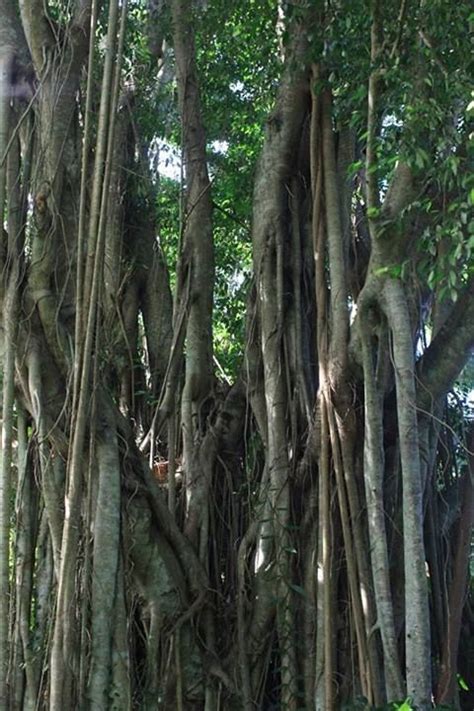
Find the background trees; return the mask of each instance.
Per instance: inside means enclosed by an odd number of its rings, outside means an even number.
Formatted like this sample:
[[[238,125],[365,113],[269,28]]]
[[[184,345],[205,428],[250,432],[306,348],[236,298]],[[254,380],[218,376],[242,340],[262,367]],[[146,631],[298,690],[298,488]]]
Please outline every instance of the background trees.
[[[0,501],[0,694],[4,708],[330,709],[357,702],[379,706],[407,698],[420,710],[435,701],[472,705],[472,602],[467,581],[473,514],[471,409],[473,322],[471,120],[467,28],[472,21],[467,4],[296,3],[213,2],[60,3],[2,0],[0,34],[0,202],[4,216],[0,256],[2,267],[2,455]],[[166,156],[175,146],[177,158],[166,167]]]

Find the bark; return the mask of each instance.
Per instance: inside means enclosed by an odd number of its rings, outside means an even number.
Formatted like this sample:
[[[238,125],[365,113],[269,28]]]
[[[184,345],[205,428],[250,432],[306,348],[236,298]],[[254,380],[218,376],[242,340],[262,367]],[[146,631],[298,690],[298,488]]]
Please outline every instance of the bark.
[[[335,146],[332,122],[331,101],[330,95],[326,92],[323,97],[322,104],[322,153],[326,210],[327,242],[330,277],[330,309],[331,317],[330,330],[329,375],[331,386],[336,389],[346,364],[348,336],[347,282],[345,268],[343,230],[342,232],[340,201],[338,190]]]
[[[393,604],[389,575],[389,565],[383,495],[383,482],[384,460],[382,410],[381,393],[377,391],[373,361],[373,350],[372,346],[374,310],[376,303],[367,286],[366,293],[358,300],[362,308],[360,323],[363,354],[364,382],[365,429],[364,450],[364,473],[368,519],[369,536],[371,551],[372,573],[377,613],[377,626],[380,630],[384,654],[385,683],[387,700],[401,699],[404,691],[396,640]]]
[[[98,432],[97,443],[97,467],[99,479],[94,525],[94,539],[91,606],[91,620],[92,640],[89,691],[88,695],[91,709],[101,709],[106,707],[110,696],[112,680],[111,676],[114,633],[114,621],[115,603],[119,590],[118,582],[119,564],[121,506],[120,483],[120,465],[116,435],[113,418],[109,414],[103,432]]]
[[[100,223],[100,211],[99,204],[102,185],[107,195],[107,179],[103,184],[100,176],[107,138],[113,143],[113,129],[107,132],[109,104],[104,98],[99,121],[99,143],[94,174],[93,192],[89,228],[89,259],[86,269],[83,301],[85,314],[77,314],[77,318],[84,318],[84,343],[76,344],[77,348],[83,348],[79,392],[74,424],[74,432],[68,466],[68,476],[65,523],[62,537],[56,624],[54,633],[51,663],[51,705],[61,707],[72,694],[72,677],[77,674],[77,666],[68,663],[75,645],[76,628],[72,623],[67,624],[68,610],[74,606],[75,598],[74,582],[80,526],[80,502],[83,477],[82,459],[87,425],[91,368],[91,356],[94,339],[99,284],[101,276],[104,225]],[[111,93],[113,61],[117,27],[118,5],[112,1],[110,6],[107,42],[108,53],[103,76],[103,97]],[[118,93],[114,91],[114,98],[116,103]]]
[[[465,602],[465,593],[468,574],[470,549],[474,522],[474,487],[473,483],[474,467],[474,426],[471,424],[466,441],[468,452],[468,469],[465,473],[461,487],[461,510],[457,528],[457,537],[452,579],[450,584],[447,617],[443,638],[440,671],[436,693],[436,701],[440,704],[455,703],[457,658],[459,651],[459,644],[463,611]]]
[[[15,503],[16,525],[14,550],[15,582],[16,591],[14,603],[12,594],[12,608],[14,605],[14,628],[12,632],[12,668],[16,671],[12,676],[10,697],[12,706],[20,709],[24,695],[35,695],[35,661],[31,650],[30,631],[30,612],[33,587],[34,556],[38,510],[38,500],[33,473],[33,457],[28,455],[27,422],[25,411],[20,411],[17,416],[18,448],[17,464],[18,468],[18,483]]]
[[[471,279],[451,311],[443,326],[439,330],[430,345],[417,364],[417,374],[419,379],[417,389],[417,402],[420,408],[430,411],[433,406],[442,396],[446,394],[470,357],[474,343],[474,337],[470,326],[474,316],[474,280]]]
[[[266,140],[260,161],[255,185],[253,234],[254,258],[261,337],[265,397],[268,474],[268,515],[271,523],[270,532],[262,527],[261,535],[270,535],[273,548],[268,564],[272,569],[272,573],[263,584],[272,587],[276,594],[276,621],[282,669],[282,700],[288,708],[296,708],[296,666],[293,631],[291,588],[286,581],[291,580],[291,567],[289,527],[289,456],[286,440],[285,412],[287,405],[288,391],[284,376],[285,371],[283,341],[284,323],[284,297],[283,293],[284,265],[283,257],[286,234],[287,187],[291,185],[292,157],[299,143],[308,96],[308,83],[306,71],[295,75],[289,71],[283,80],[276,106],[267,124]],[[299,57],[304,53],[304,41],[300,27],[295,34],[294,56]],[[262,611],[263,617],[269,620],[273,606]],[[270,600],[264,595],[268,605]]]
[[[431,686],[429,612],[423,533],[423,488],[421,479],[418,428],[415,405],[416,399],[413,346],[409,328],[409,317],[406,299],[401,283],[389,280],[384,286],[385,306],[393,340],[393,353],[397,395],[397,407],[403,491],[403,513],[406,629],[405,640],[407,691],[409,696],[420,709],[430,708]]]
[[[4,284],[3,313],[4,335],[2,412],[0,487],[0,587],[1,600],[0,607],[1,616],[0,631],[1,648],[0,659],[0,701],[7,706],[9,694],[8,683],[8,669],[10,649],[9,611],[10,593],[10,490],[12,485],[14,424],[15,420],[14,406],[15,394],[15,352],[18,328],[18,316],[19,248],[21,237],[21,209],[18,180],[20,167],[19,143],[15,140],[8,157],[6,183],[8,194],[7,206],[8,214],[8,237],[7,260],[4,269]]]
[[[206,156],[206,139],[201,116],[200,97],[196,65],[191,5],[190,0],[174,0],[171,5],[175,48],[179,106],[180,106],[186,181],[186,190],[183,235],[182,271],[187,270],[190,285],[186,332],[186,351],[185,382],[182,397],[183,450],[188,480],[187,485],[188,508],[187,515],[187,533],[193,540],[198,541],[200,525],[206,526],[206,509],[200,511],[195,502],[195,495],[200,499],[208,486],[208,479],[201,469],[196,445],[198,434],[196,427],[202,426],[205,415],[203,407],[211,396],[212,380],[212,315],[214,272],[214,253],[212,229],[212,204]],[[204,547],[208,543],[203,539],[199,545]]]

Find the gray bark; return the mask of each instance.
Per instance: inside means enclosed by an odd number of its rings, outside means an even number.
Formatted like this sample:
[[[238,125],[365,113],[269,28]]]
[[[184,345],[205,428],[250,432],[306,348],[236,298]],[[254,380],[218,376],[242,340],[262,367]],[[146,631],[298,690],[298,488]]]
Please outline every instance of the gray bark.
[[[430,626],[426,569],[423,533],[423,488],[421,479],[418,428],[416,408],[415,370],[412,340],[409,327],[410,322],[406,299],[402,285],[398,281],[387,280],[384,290],[385,307],[392,334],[394,365],[397,393],[397,407],[402,475],[405,589],[405,635],[407,694],[421,710],[431,708],[431,695]]]

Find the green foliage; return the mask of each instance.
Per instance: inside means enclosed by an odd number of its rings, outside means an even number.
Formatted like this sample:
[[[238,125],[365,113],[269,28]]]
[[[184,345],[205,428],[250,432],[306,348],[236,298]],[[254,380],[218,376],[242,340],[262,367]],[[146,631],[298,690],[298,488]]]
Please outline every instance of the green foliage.
[[[204,16],[198,37],[198,62],[201,75],[206,77],[206,90],[203,97],[204,122],[210,147],[222,145],[222,150],[210,150],[209,158],[214,204],[214,236],[216,256],[216,272],[214,342],[217,359],[229,377],[235,375],[242,356],[246,295],[251,266],[251,215],[253,179],[257,160],[262,145],[264,124],[273,102],[280,71],[277,40],[274,30],[276,16],[274,2],[250,2],[243,4],[234,0],[218,0],[211,4]]]
[[[400,158],[410,165],[420,185],[419,196],[404,212],[397,227],[400,233],[416,225],[416,268],[421,290],[433,291],[438,299],[455,301],[471,273],[474,244],[474,179],[469,168],[472,158],[469,147],[470,117],[470,76],[465,59],[469,54],[469,41],[464,30],[470,21],[467,3],[454,6],[436,2],[417,7],[400,27],[398,5],[383,6],[383,49],[375,66],[370,60],[370,30],[372,19],[363,0],[345,6],[329,5],[320,32],[316,22],[307,30],[313,59],[324,59],[325,73],[320,83],[333,89],[335,124],[350,124],[356,134],[356,159],[350,168],[352,176],[364,169],[366,132],[368,76],[375,69],[380,72],[381,109],[378,117],[380,130],[376,145],[376,171],[382,196]],[[287,25],[276,34],[277,16],[275,2],[213,0],[195,15],[198,71],[206,86],[202,94],[202,109],[208,141],[208,159],[212,184],[216,262],[216,283],[214,309],[214,346],[218,362],[227,377],[235,375],[242,353],[246,290],[251,269],[250,231],[253,176],[262,144],[266,118],[272,106],[281,70],[281,47],[288,43]],[[174,81],[160,81],[144,28],[146,21],[144,6],[132,4],[128,25],[126,59],[127,75],[135,95],[134,112],[157,184],[160,140],[165,142],[180,155],[180,131]],[[170,270],[174,274],[179,242],[179,184],[161,176],[157,204],[160,237]],[[384,273],[395,278],[406,278],[406,265],[386,265]],[[162,34],[169,34],[169,21],[163,16]],[[378,208],[372,206],[366,216],[378,219]]]
[[[253,177],[258,156],[262,145],[265,121],[272,105],[281,67],[277,37],[275,31],[276,10],[273,2],[249,2],[244,5],[236,1],[217,0],[195,15],[197,58],[199,75],[205,78],[205,90],[202,94],[202,110],[208,142],[208,159],[214,205],[214,240],[216,256],[216,279],[214,303],[214,348],[221,373],[230,378],[235,376],[243,354],[244,328],[247,289],[251,267],[251,238],[250,233]],[[180,214],[180,182],[163,176],[163,158],[158,151],[162,142],[179,157],[181,136],[174,81],[159,81],[156,62],[149,49],[149,40],[143,30],[146,25],[146,12],[142,4],[133,4],[129,14],[125,64],[128,84],[133,87],[135,121],[139,128],[144,154],[148,153],[148,159],[157,190],[156,205],[160,242],[167,260],[173,286],[179,250]],[[163,35],[169,34],[169,21],[164,16]]]
[[[156,204],[156,208],[159,225],[159,239],[170,271],[171,283],[174,287],[176,274],[176,266],[178,255],[180,224],[180,186],[178,182],[169,178],[161,177],[159,190],[157,191]]]
[[[472,256],[474,249],[474,206],[471,198],[466,200],[466,188],[471,179],[466,175],[460,180],[459,193],[448,203],[438,207],[429,199],[411,206],[418,207],[429,224],[423,231],[419,240],[419,249],[421,257],[418,264],[418,273],[431,290],[436,290],[439,301],[450,298],[453,302],[457,300],[459,290],[468,281],[473,269]]]

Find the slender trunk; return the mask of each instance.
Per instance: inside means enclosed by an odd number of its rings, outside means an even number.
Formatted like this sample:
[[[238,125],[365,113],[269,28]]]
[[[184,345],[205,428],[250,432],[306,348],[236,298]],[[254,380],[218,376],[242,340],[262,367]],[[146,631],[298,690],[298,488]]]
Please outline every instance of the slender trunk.
[[[0,478],[0,702],[8,706],[9,688],[8,674],[11,638],[9,626],[11,545],[10,544],[11,494],[13,482],[13,447],[15,416],[14,408],[15,396],[15,359],[18,324],[19,243],[21,238],[19,189],[20,157],[18,141],[15,140],[8,157],[6,186],[8,191],[7,207],[8,211],[8,244],[4,283],[0,288],[5,289],[3,300],[4,347],[3,358],[3,387]]]
[[[404,562],[405,578],[405,638],[406,660],[407,694],[422,711],[431,707],[431,687],[430,634],[427,579],[423,534],[423,491],[421,479],[414,367],[414,356],[408,308],[403,288],[400,282],[389,279],[385,284],[384,292],[386,312],[393,339],[393,351],[397,398],[398,430],[399,434],[403,493]]]
[[[336,159],[332,118],[331,97],[329,93],[325,91],[322,102],[322,152],[327,232],[327,243],[330,283],[330,303],[331,325],[328,373],[331,387],[337,388],[347,363],[347,355],[349,316],[347,298],[347,286],[341,218],[341,208],[338,190]]]
[[[37,664],[32,647],[30,628],[31,608],[34,597],[34,556],[37,531],[38,501],[34,480],[32,448],[28,452],[27,419],[26,412],[19,407],[17,415],[18,449],[17,460],[18,480],[15,505],[16,520],[15,543],[15,579],[16,591],[14,641],[15,646],[12,664],[13,679],[11,696],[13,708],[21,709],[24,698],[32,698],[36,695],[35,668]]]
[[[117,441],[113,419],[109,415],[105,430],[97,434],[97,462],[99,481],[94,526],[94,537],[91,608],[91,625],[92,637],[89,694],[90,708],[99,710],[107,707],[111,680],[115,603],[118,585],[117,579],[119,568],[121,504],[120,481],[120,465]]]
[[[364,397],[365,419],[364,454],[364,472],[373,581],[377,613],[377,626],[380,630],[384,654],[385,683],[387,699],[391,701],[403,698],[404,692],[396,639],[392,595],[389,574],[389,567],[383,495],[383,480],[384,462],[382,408],[381,393],[377,392],[373,359],[372,328],[370,322],[371,303],[363,304],[364,296],[360,302],[360,325],[364,374]]]
[[[83,348],[79,395],[74,423],[74,431],[68,463],[68,476],[66,502],[66,515],[62,538],[56,622],[51,657],[51,708],[61,708],[72,693],[72,676],[77,674],[77,668],[69,662],[74,656],[76,630],[68,612],[74,607],[76,594],[74,583],[81,524],[80,519],[80,510],[83,476],[83,455],[89,404],[92,347],[94,341],[99,288],[101,277],[102,256],[108,184],[105,175],[103,185],[101,172],[104,155],[99,149],[94,173],[93,194],[98,194],[92,208],[89,229],[89,261],[86,269],[83,301],[85,314],[77,314],[75,318],[81,318],[87,314],[83,344],[75,344],[79,348]],[[101,112],[99,128],[100,145],[109,143],[109,157],[111,157],[113,141],[113,128],[110,130],[109,111],[113,114],[117,98],[117,90],[112,81],[118,16],[118,4],[114,1],[110,2],[107,42],[107,61],[104,69],[102,98],[106,95],[113,94],[112,110],[104,98],[106,106]],[[99,210],[99,201],[103,191],[97,185],[103,188],[104,199]],[[110,175],[111,163],[109,159],[106,172]],[[125,12],[125,2],[122,7]]]
[[[198,429],[203,428],[205,415],[205,403],[210,401],[212,384],[212,319],[214,272],[214,251],[212,229],[212,205],[206,155],[206,138],[201,113],[200,93],[197,75],[192,17],[192,3],[188,0],[172,0],[173,33],[176,61],[178,95],[181,119],[186,185],[183,249],[181,257],[181,269],[184,274],[187,270],[190,287],[188,316],[186,327],[186,349],[185,382],[182,397],[183,450],[187,479],[187,534],[198,544],[200,527],[206,525],[205,498],[210,482],[201,469],[199,458]],[[207,541],[201,540],[200,547],[207,547]],[[184,300],[185,294],[177,294],[180,300]]]

